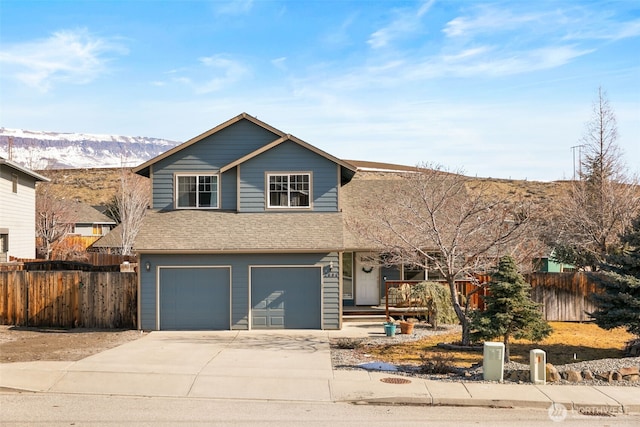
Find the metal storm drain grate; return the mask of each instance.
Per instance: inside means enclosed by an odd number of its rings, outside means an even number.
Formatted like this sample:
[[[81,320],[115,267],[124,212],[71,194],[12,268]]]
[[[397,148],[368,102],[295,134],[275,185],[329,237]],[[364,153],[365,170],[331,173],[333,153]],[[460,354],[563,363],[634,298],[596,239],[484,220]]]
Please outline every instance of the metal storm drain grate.
[[[379,380],[385,383],[396,384],[406,384],[411,383],[411,380],[406,379],[402,378],[392,377],[384,377],[386,378],[382,378]]]

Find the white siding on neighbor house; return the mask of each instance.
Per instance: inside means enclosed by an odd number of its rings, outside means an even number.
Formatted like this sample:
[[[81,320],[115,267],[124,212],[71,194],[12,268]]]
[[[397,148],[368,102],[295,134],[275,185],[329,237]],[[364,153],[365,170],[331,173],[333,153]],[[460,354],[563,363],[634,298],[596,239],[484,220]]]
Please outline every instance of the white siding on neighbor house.
[[[91,236],[102,236],[107,234],[111,231],[111,226],[106,224],[102,224],[102,232],[94,235],[94,228],[93,224],[77,224],[74,228],[73,234],[78,234],[78,235],[90,237]]]
[[[8,255],[21,258],[35,258],[35,182],[34,178],[6,166],[0,164],[0,229],[9,229],[8,250]],[[17,193],[13,192],[12,174],[18,175]]]

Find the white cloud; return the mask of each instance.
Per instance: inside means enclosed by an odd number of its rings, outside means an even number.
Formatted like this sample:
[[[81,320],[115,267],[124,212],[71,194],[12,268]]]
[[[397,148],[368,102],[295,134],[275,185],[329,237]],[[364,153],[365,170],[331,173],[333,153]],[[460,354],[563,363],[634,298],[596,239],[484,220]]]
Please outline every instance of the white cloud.
[[[385,47],[394,40],[408,34],[412,34],[420,30],[422,17],[426,14],[435,2],[435,0],[430,0],[421,4],[417,10],[397,10],[395,19],[386,26],[372,33],[367,43],[373,48],[376,49]]]
[[[620,18],[621,13],[614,9],[607,9],[606,4],[595,9],[591,9],[567,3],[560,4],[558,8],[534,12],[526,11],[519,12],[519,9],[526,9],[527,4],[515,2],[498,5],[484,5],[473,8],[466,14],[455,18],[446,23],[442,31],[446,36],[452,39],[473,39],[482,35],[490,36],[506,32],[517,31],[518,37],[523,40],[542,37],[543,34],[563,40],[617,40],[640,36],[640,19],[635,19],[628,21]]]
[[[570,40],[611,40],[613,41],[636,37],[640,37],[640,19],[636,19],[636,20],[625,22],[602,20],[596,24],[584,26],[571,32],[565,36],[565,39]]]
[[[253,0],[231,0],[229,1],[223,2],[217,7],[216,12],[221,15],[242,15],[250,12],[253,6]]]
[[[196,85],[196,92],[200,94],[204,94],[221,90],[227,86],[240,80],[249,74],[248,68],[238,61],[233,60],[228,58],[224,55],[216,55],[212,56],[199,58],[200,62],[206,66],[207,70],[211,69],[214,73],[214,77]]]
[[[329,28],[325,35],[320,38],[326,44],[330,46],[336,46],[341,47],[350,44],[351,38],[351,29],[353,25],[356,20],[357,14],[353,13],[341,22],[336,26]]]
[[[488,32],[493,33],[521,28],[524,24],[533,23],[538,23],[549,20],[550,16],[546,16],[542,13],[530,14],[515,14],[510,11],[489,7],[482,7],[477,9],[478,14],[472,17],[464,16],[457,17],[447,23],[442,31],[449,37],[470,37],[482,33]]]
[[[443,55],[442,58],[443,62],[447,63],[451,63],[458,62],[470,59],[489,52],[491,48],[487,46],[478,47],[466,49],[451,55],[447,54]]]
[[[123,45],[111,39],[98,37],[91,34],[85,29],[77,30],[64,30],[53,33],[49,38],[35,41],[6,45],[0,53],[0,61],[3,65],[4,73],[31,87],[47,92],[58,83],[84,84],[92,81],[107,70],[106,66],[112,54],[125,55],[128,51]]]
[[[421,86],[446,80],[451,77],[476,78],[493,78],[532,73],[536,71],[557,68],[569,63],[576,58],[589,54],[594,51],[570,45],[564,46],[544,46],[536,49],[520,50],[503,49],[499,46],[483,45],[444,54],[439,54],[418,58],[408,55],[396,59],[359,65],[349,70],[341,70],[330,77],[324,72],[294,81],[297,93],[334,93],[355,92],[371,88],[396,90],[400,90],[412,85]]]
[[[219,92],[227,88],[251,74],[250,69],[240,61],[233,59],[230,55],[222,54],[218,54],[210,56],[202,57],[198,58],[198,65],[172,69],[164,73],[169,76],[167,81],[159,80],[164,83],[171,82],[186,86],[193,90],[197,94],[206,94],[214,92]]]
[[[286,63],[287,59],[287,57],[281,57],[270,60],[271,64],[278,69],[283,71],[287,69]]]
[[[443,75],[451,73],[460,76],[503,76],[528,73],[535,71],[555,68],[566,64],[575,58],[591,53],[593,50],[579,49],[573,46],[551,46],[519,52],[498,52],[479,49],[472,55],[465,53],[456,56],[457,61],[446,61],[436,64],[440,69],[438,74]],[[433,70],[433,64],[427,64],[427,68]],[[487,55],[479,55],[484,52]]]

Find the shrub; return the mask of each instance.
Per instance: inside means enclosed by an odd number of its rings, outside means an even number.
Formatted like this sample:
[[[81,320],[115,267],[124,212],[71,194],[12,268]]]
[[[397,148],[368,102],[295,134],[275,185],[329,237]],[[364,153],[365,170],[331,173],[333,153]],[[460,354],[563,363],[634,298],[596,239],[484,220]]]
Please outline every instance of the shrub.
[[[424,374],[445,374],[455,372],[458,370],[454,365],[454,357],[451,355],[443,353],[429,354],[424,353],[420,355],[421,363],[420,372]]]
[[[347,349],[351,350],[360,348],[362,345],[363,340],[359,339],[351,338],[342,338],[337,340],[336,345],[337,349]]]

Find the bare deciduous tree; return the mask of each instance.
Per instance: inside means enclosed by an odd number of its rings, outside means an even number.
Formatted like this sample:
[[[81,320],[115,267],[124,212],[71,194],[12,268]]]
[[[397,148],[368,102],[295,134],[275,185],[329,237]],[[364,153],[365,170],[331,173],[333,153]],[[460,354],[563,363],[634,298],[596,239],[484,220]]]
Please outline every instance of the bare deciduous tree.
[[[532,217],[530,205],[507,194],[492,192],[490,182],[466,177],[459,172],[451,173],[438,166],[423,165],[414,171],[402,174],[392,192],[393,203],[367,202],[365,217],[347,218],[348,227],[354,232],[364,237],[382,251],[386,265],[406,264],[430,270],[436,270],[445,278],[451,293],[451,302],[462,327],[462,341],[466,346],[469,342],[469,323],[468,314],[461,304],[461,299],[455,283],[456,280],[470,277],[474,273],[485,271],[496,263],[498,258],[505,253],[517,254],[518,250],[529,247],[525,236]]]
[[[38,248],[38,252],[44,255],[45,259],[50,259],[54,245],[62,239],[69,233],[73,232],[74,226],[77,220],[76,214],[71,203],[53,192],[50,186],[46,184],[41,184],[37,186],[36,201],[36,236],[39,240]]]
[[[578,267],[596,269],[606,256],[619,245],[619,236],[640,212],[640,202],[637,176],[629,176],[620,150],[617,144],[617,127],[615,114],[609,103],[605,92],[599,89],[597,98],[593,105],[592,117],[586,124],[585,132],[580,141],[584,154],[580,162],[579,180],[573,181],[569,191],[560,201],[562,205],[550,234],[554,237],[552,241],[555,249],[555,256],[558,260],[576,265]]]
[[[115,221],[119,223],[119,229],[121,240],[121,246],[120,250],[122,255],[131,255],[134,241],[140,229],[145,214],[150,202],[150,185],[147,178],[133,174],[130,170],[123,168],[121,172],[121,183],[119,191],[114,197],[113,201],[108,207],[108,213]]]

